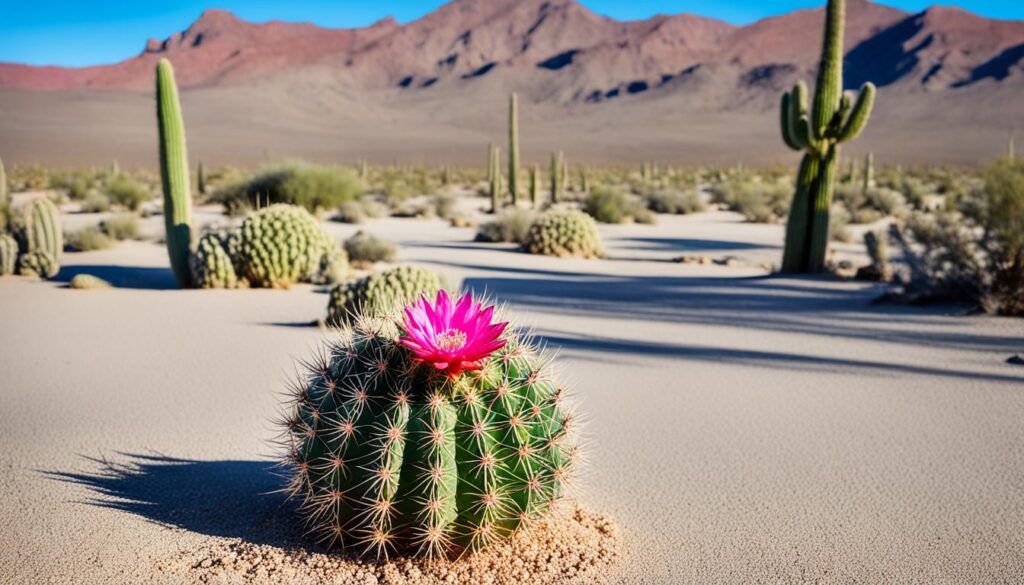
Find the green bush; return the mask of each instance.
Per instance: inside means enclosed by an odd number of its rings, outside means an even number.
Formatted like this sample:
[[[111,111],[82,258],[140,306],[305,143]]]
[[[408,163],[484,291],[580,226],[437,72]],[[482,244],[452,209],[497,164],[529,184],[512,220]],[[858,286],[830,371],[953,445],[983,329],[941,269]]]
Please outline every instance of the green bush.
[[[144,185],[130,176],[122,173],[111,177],[106,181],[105,191],[110,201],[127,209],[134,211],[138,209],[142,204],[153,197],[152,192]]]
[[[682,191],[670,189],[664,189],[643,195],[649,209],[657,213],[672,214],[689,214],[704,211],[706,207],[698,192],[691,190]]]
[[[102,221],[99,227],[104,233],[114,239],[119,241],[132,239],[133,240],[141,239],[141,229],[138,219],[134,214],[126,213],[112,216]]]
[[[479,242],[498,243],[515,243],[522,244],[525,240],[531,225],[538,215],[534,211],[519,209],[509,209],[501,212],[493,219],[480,225],[475,240]]]
[[[100,213],[108,211],[111,206],[111,201],[105,194],[94,191],[87,195],[81,204],[81,211],[84,213]]]
[[[97,226],[90,226],[68,233],[65,237],[65,245],[68,250],[78,252],[83,252],[107,249],[113,246],[116,242],[102,230]]]
[[[355,201],[348,201],[343,203],[338,207],[338,211],[333,219],[342,223],[357,224],[365,222],[367,218],[362,205]]]
[[[771,180],[764,180],[759,177],[750,178],[727,179],[711,188],[712,201],[725,205],[728,209],[742,214],[747,221],[758,223],[777,223],[786,217],[793,194],[792,180],[787,177]]]
[[[354,200],[365,190],[362,183],[351,169],[335,166],[324,166],[293,162],[263,170],[251,179],[224,187],[213,196],[211,200],[224,204],[230,214],[238,214],[257,207],[264,207],[269,204],[284,203],[302,206],[311,212],[337,208],[343,203]]]
[[[376,237],[361,230],[343,242],[343,246],[348,255],[350,262],[355,263],[371,264],[377,262],[393,262],[397,254],[397,246],[392,242]]]

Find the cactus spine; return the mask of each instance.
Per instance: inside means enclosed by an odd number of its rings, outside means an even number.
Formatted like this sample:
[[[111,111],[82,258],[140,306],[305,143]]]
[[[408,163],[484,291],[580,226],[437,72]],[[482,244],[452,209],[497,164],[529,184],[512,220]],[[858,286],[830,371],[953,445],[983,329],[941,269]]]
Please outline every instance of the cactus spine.
[[[540,180],[539,173],[539,168],[535,165],[531,168],[530,179],[530,188],[531,204],[533,208],[537,208],[539,205]]]
[[[517,94],[513,92],[511,95],[509,105],[509,166],[508,173],[509,191],[511,198],[511,205],[516,206],[518,201],[519,185],[519,154],[518,131],[518,105]]]
[[[783,140],[791,149],[805,152],[798,173],[796,191],[788,218],[782,268],[783,273],[816,273],[824,270],[828,239],[828,227],[833,187],[838,164],[840,145],[857,137],[866,125],[874,102],[875,88],[870,82],[863,86],[854,104],[842,91],[843,30],[845,13],[844,0],[828,0],[823,47],[812,108],[809,112],[806,86],[801,82],[782,97],[781,122]]]
[[[501,184],[500,155],[500,148],[492,143],[490,147],[489,164],[490,193],[491,205],[490,213],[497,213],[500,206]]]
[[[190,184],[183,121],[172,64],[166,59],[160,59],[156,69],[157,116],[158,125],[161,175],[164,199],[164,214],[167,246],[171,267],[179,286],[183,288],[192,288],[194,284],[189,260],[192,234]]]

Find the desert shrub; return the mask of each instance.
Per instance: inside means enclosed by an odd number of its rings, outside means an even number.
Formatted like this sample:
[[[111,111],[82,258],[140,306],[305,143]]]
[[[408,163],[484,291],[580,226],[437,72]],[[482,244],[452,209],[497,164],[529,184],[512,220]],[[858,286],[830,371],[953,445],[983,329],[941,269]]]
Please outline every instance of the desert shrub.
[[[433,202],[437,216],[446,220],[450,220],[455,215],[457,204],[456,198],[450,194],[440,194],[433,197]]]
[[[351,262],[356,263],[371,264],[377,262],[393,262],[397,254],[397,246],[392,242],[382,239],[361,230],[343,242],[343,246]]]
[[[107,195],[99,192],[93,191],[88,194],[82,202],[80,208],[83,213],[100,213],[108,211],[111,206],[111,202]]]
[[[48,189],[52,188],[50,178],[50,174],[43,166],[36,164],[26,166],[16,165],[8,170],[7,176],[9,188],[13,192],[35,191]]]
[[[712,201],[724,205],[730,210],[740,213],[748,221],[756,223],[777,223],[787,216],[794,189],[791,179],[785,176],[768,182],[756,177],[735,179],[729,178],[711,188]]]
[[[643,195],[649,209],[657,213],[672,214],[688,214],[703,211],[707,208],[697,191],[689,190],[682,191],[671,189],[663,189]]]
[[[65,239],[65,245],[68,250],[78,252],[82,252],[108,249],[117,242],[97,226],[89,226],[66,234]]]
[[[119,241],[133,239],[141,239],[141,229],[138,219],[134,214],[127,213],[112,216],[102,221],[99,227],[105,234],[114,239]]]
[[[122,173],[111,177],[106,182],[104,190],[111,202],[133,211],[137,210],[142,204],[152,198],[152,193],[145,185],[128,175]]]
[[[339,207],[336,214],[333,219],[342,223],[359,224],[364,222],[367,218],[362,205],[355,201],[350,201],[342,203]]]
[[[523,243],[532,223],[536,217],[536,212],[520,209],[509,209],[499,213],[495,218],[480,225],[475,240],[479,242],[498,243]]]
[[[850,214],[844,206],[840,205],[834,204],[831,209],[828,228],[829,240],[848,243],[853,241],[853,236],[848,227],[851,220]]]
[[[851,223],[860,224],[872,223],[884,217],[901,215],[905,212],[906,201],[900,192],[889,188],[872,188],[865,190],[861,184],[855,183],[841,183],[835,187],[833,200],[847,211]]]
[[[343,202],[355,200],[363,191],[363,184],[351,169],[334,166],[323,166],[293,162],[264,170],[248,180],[223,187],[211,197],[212,201],[222,203],[230,214],[238,214],[250,209],[277,203],[286,203],[301,206],[312,212],[338,208]]]
[[[71,200],[80,200],[85,198],[97,184],[92,173],[84,170],[76,170],[74,171],[60,171],[52,173],[49,178],[49,187],[53,189],[64,191]]]
[[[582,209],[589,215],[598,221],[604,223],[627,223],[636,221],[637,215],[642,215],[646,208],[624,191],[620,189],[605,187],[594,187],[587,196]]]
[[[987,167],[982,175],[983,183],[966,196],[956,211],[941,211],[933,215],[917,213],[908,220],[905,232],[897,230],[895,234],[904,251],[911,272],[905,295],[917,300],[952,300],[973,302],[990,313],[1024,316],[1024,163],[1004,160]]]

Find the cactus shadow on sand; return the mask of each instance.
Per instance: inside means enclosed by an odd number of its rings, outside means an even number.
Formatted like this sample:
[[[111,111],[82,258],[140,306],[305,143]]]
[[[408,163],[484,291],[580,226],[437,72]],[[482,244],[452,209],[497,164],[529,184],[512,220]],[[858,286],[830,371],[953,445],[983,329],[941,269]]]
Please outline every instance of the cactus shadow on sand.
[[[148,454],[119,453],[118,461],[86,457],[97,469],[90,471],[42,471],[48,478],[84,486],[92,491],[93,495],[77,502],[135,514],[155,523],[210,536],[236,538],[255,543],[281,546],[297,542],[301,529],[293,519],[293,511],[281,492],[283,480],[277,475],[274,462],[250,460],[195,460]]]
[[[171,269],[164,267],[148,267],[109,265],[74,265],[72,266],[63,266],[53,280],[62,283],[69,283],[76,275],[85,274],[94,276],[110,282],[115,288],[157,290],[168,290],[179,289]]]

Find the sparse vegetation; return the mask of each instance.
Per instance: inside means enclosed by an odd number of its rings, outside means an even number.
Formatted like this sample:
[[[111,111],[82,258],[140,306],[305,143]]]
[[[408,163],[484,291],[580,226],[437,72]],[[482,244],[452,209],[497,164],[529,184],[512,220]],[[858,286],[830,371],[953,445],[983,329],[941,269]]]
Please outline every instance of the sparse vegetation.
[[[302,162],[290,162],[265,169],[251,178],[222,188],[212,196],[212,200],[224,204],[228,213],[237,215],[253,209],[277,203],[286,203],[300,206],[314,213],[320,211],[339,208],[342,203],[355,201],[366,189],[353,170],[345,167],[315,165]]]
[[[519,209],[508,209],[498,214],[495,218],[480,224],[475,240],[479,242],[496,243],[523,243],[530,228],[537,215],[534,211]]]
[[[620,189],[605,187],[595,187],[589,192],[583,206],[583,210],[589,215],[601,223],[653,223],[653,214],[638,200]]]
[[[780,223],[786,216],[792,197],[792,181],[787,177],[780,177],[776,179],[764,179],[759,176],[752,177],[740,177],[727,179],[711,188],[712,201],[723,205],[728,209],[742,214],[748,221],[756,223]]]
[[[89,226],[66,234],[66,238],[65,243],[68,250],[76,252],[84,252],[100,250],[111,248],[115,245],[116,241],[106,233],[98,226]]]
[[[99,227],[102,232],[114,239],[120,241],[141,239],[142,234],[138,219],[134,214],[124,213],[109,217],[101,222]]]
[[[357,264],[369,265],[378,262],[393,262],[397,254],[397,246],[392,242],[377,237],[361,230],[343,242],[343,246],[348,255],[350,262]]]

